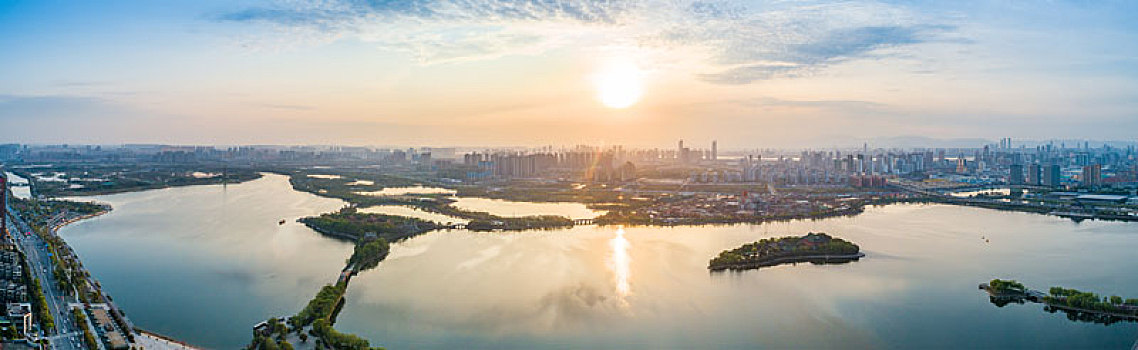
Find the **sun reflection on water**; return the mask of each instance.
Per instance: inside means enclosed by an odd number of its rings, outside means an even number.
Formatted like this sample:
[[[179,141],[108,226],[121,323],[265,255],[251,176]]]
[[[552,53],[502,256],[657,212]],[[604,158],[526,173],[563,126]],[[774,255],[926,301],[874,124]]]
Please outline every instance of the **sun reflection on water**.
[[[612,251],[610,266],[614,275],[616,292],[620,296],[627,296],[630,292],[630,285],[629,281],[630,275],[630,268],[629,270],[630,259],[628,251],[630,245],[628,241],[624,236],[624,228],[618,226],[615,237],[610,240],[610,244]]]

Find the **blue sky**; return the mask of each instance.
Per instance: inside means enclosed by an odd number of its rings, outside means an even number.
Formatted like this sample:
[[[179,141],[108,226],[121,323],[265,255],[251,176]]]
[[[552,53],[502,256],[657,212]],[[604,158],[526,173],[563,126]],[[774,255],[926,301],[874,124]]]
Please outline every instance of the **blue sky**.
[[[1079,138],[1131,140],[1138,127],[1138,7],[1134,2],[890,1],[605,1],[410,0],[404,1],[161,2],[139,1],[94,2],[0,1],[0,135],[5,141],[33,143],[101,143],[154,142],[204,144],[531,145],[591,143],[668,146],[678,138],[737,146],[821,146],[900,136],[947,138]],[[594,79],[614,63],[633,67],[644,96],[630,108],[614,109],[600,104]]]

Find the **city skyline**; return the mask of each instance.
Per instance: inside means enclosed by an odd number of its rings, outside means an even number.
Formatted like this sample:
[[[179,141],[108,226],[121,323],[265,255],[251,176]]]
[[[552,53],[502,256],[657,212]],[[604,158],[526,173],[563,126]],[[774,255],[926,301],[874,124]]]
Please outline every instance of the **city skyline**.
[[[1138,1],[722,0],[353,0],[12,1],[0,1],[0,306],[0,349],[70,350],[695,349],[1107,349],[1138,349],[1138,279],[1132,278],[1138,237],[1138,30]]]
[[[266,4],[229,2],[80,4],[14,3],[0,5],[0,28],[4,33],[0,55],[0,118],[9,126],[1,136],[17,143],[128,144],[287,144],[486,146],[537,146],[551,144],[615,144],[662,147],[680,138],[702,143],[718,140],[724,149],[758,147],[848,146],[901,136],[970,140],[1127,139],[1136,126],[1138,76],[1133,4],[1054,2],[1032,6],[980,1],[956,8],[937,3],[845,2],[571,2],[554,5],[537,2],[479,1],[460,3],[415,1],[398,3],[283,2]]]

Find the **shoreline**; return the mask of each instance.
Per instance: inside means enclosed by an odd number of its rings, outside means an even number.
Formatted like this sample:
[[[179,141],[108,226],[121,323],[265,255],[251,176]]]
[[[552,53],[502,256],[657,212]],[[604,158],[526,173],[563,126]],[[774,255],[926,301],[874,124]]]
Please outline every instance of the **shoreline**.
[[[1086,313],[1090,314],[1101,315],[1120,318],[1132,321],[1138,321],[1138,314],[1124,314],[1108,311],[1087,309],[1068,306],[1050,302],[1042,301],[1041,303],[1048,307],[1054,308],[1061,311],[1063,310]]]
[[[71,224],[105,215],[111,213],[114,209],[112,205],[104,203],[97,203],[106,209],[95,213],[89,214],[71,218],[49,227],[50,234],[55,236],[66,245],[66,249],[82,264],[82,260],[77,253],[63,237],[59,235],[59,230]],[[148,337],[164,343],[153,344],[160,348],[164,345],[166,349],[175,350],[203,350],[204,348],[198,347],[176,339],[140,328],[134,325],[133,321],[126,321],[133,329],[127,330],[135,332],[142,337]],[[122,314],[122,311],[111,301],[107,299],[106,304],[116,311]],[[100,285],[93,284],[98,287],[99,293],[110,299],[109,295],[102,292]],[[88,269],[87,274],[94,278],[93,274]],[[85,266],[81,269],[87,270]]]
[[[85,215],[69,219],[55,225],[50,228],[54,235],[58,236],[58,231],[64,227],[71,224],[84,220],[93,218],[107,214],[108,214],[114,209],[108,204],[104,204],[107,209],[96,213]]]
[[[178,340],[171,337],[160,334],[154,332],[141,329],[138,329],[139,335],[143,337],[150,337],[157,341],[165,342],[167,344],[159,344],[162,345],[166,345],[170,349],[193,350],[204,350],[204,348],[198,347]]]
[[[860,252],[856,254],[838,255],[813,255],[784,257],[765,259],[760,261],[725,265],[717,265],[707,266],[710,271],[736,270],[743,270],[774,266],[793,263],[815,262],[821,260],[823,264],[832,263],[844,263],[859,260],[867,255]]]
[[[147,191],[179,187],[215,185],[240,184],[260,179],[264,177],[265,171],[259,171],[255,177],[250,178],[230,179],[230,182],[225,179],[221,179],[214,181],[203,181],[199,183],[167,184],[158,184],[141,186],[130,188],[122,188],[106,189],[87,191],[76,191],[64,190],[46,194],[36,193],[35,197],[42,196],[55,199],[88,197],[109,195]],[[26,178],[29,182],[29,188],[34,187],[34,181],[18,173],[13,173],[19,176]]]
[[[1138,311],[1132,311],[1128,313],[1122,313],[1115,311],[1090,309],[1067,305],[1054,301],[1054,294],[1046,294],[1040,291],[1029,289],[1020,285],[1021,290],[999,290],[991,286],[991,283],[981,283],[978,288],[988,293],[991,300],[1001,300],[1012,301],[1022,304],[1026,302],[1038,303],[1043,305],[1045,311],[1053,312],[1060,311],[1066,313],[1079,313],[1103,317],[1115,318],[1121,321],[1135,322],[1138,321]],[[1112,304],[1116,307],[1120,304]],[[1013,280],[1012,283],[1019,283]]]

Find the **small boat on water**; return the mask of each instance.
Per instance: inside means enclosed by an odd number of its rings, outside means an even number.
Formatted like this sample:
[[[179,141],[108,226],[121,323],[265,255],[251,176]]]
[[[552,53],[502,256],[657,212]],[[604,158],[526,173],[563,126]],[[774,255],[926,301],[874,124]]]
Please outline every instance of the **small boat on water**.
[[[284,225],[286,223],[286,219],[281,219],[283,220],[280,220],[278,224],[280,225]]]

